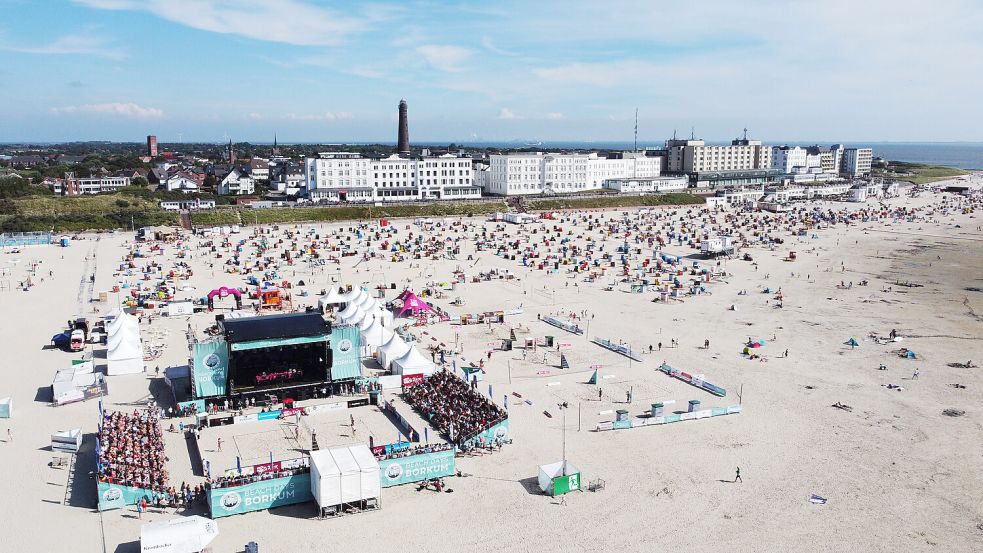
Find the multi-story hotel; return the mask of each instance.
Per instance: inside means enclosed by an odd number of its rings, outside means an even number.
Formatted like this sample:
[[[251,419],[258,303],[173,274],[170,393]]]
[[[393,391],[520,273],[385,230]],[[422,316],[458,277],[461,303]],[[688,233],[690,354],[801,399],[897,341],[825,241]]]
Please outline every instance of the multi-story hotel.
[[[320,154],[315,158],[306,158],[305,163],[305,174],[309,197],[313,200],[361,202],[373,202],[481,198],[481,189],[473,183],[472,160],[448,154],[434,157],[430,156],[415,158],[395,156],[377,159],[363,157],[356,153],[337,152]]]
[[[487,177],[482,177],[485,193],[497,195],[559,194],[599,189],[610,179],[647,178],[660,176],[662,168],[662,157],[648,157],[642,152],[623,152],[601,157],[596,153],[551,153],[533,152],[491,155]]]

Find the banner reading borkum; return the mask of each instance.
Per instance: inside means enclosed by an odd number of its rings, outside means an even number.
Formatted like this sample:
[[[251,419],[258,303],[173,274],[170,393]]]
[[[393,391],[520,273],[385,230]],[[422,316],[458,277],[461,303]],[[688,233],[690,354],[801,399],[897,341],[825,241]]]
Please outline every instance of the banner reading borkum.
[[[390,487],[434,478],[455,475],[455,464],[454,449],[444,451],[421,454],[405,457],[379,461],[382,487]]]
[[[305,502],[314,500],[311,489],[309,472],[287,477],[261,481],[234,487],[210,489],[209,502],[212,519],[226,516],[267,509],[274,507]]]
[[[225,395],[228,372],[228,351],[225,342],[218,340],[213,341],[199,342],[195,343],[194,350],[193,373],[196,396],[200,398]]]

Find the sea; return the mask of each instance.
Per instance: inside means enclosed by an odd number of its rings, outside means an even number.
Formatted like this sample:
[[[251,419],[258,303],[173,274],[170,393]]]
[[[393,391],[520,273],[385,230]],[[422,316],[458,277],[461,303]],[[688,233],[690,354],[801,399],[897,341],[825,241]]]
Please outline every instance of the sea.
[[[867,143],[843,143],[847,147],[872,147],[874,156],[889,160],[983,170],[983,142],[871,142]],[[631,149],[634,145],[630,142],[597,142],[555,141],[529,142],[510,141],[506,142],[489,142],[457,143],[461,146],[516,148],[525,146],[531,148],[610,149]],[[829,146],[829,142],[801,141],[790,142],[771,141],[767,144],[785,144],[803,146],[818,144]],[[638,148],[658,148],[663,146],[663,142],[639,142]],[[719,142],[707,141],[708,145]]]

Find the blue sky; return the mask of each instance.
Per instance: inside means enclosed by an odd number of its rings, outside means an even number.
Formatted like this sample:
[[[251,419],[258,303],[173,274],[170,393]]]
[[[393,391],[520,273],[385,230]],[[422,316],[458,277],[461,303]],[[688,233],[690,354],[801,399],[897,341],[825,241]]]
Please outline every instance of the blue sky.
[[[162,141],[270,140],[336,142],[395,141],[396,104],[402,96],[409,101],[411,140],[447,142],[514,140],[630,140],[637,106],[640,142],[655,143],[678,131],[714,140],[736,137],[744,127],[765,141],[983,141],[983,3],[973,0],[889,0],[801,2],[789,0],[614,1],[378,2],[369,3],[304,0],[0,0],[0,141],[139,140],[152,132]]]

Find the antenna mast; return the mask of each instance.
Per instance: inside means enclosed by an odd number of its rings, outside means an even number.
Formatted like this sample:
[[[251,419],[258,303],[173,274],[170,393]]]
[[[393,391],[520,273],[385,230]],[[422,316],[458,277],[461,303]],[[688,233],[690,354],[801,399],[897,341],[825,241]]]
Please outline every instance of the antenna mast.
[[[638,124],[638,109],[636,106],[635,114],[634,137],[634,151],[638,151],[637,146]]]

